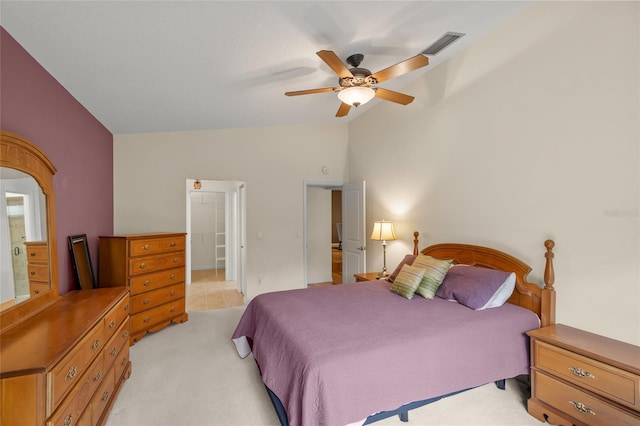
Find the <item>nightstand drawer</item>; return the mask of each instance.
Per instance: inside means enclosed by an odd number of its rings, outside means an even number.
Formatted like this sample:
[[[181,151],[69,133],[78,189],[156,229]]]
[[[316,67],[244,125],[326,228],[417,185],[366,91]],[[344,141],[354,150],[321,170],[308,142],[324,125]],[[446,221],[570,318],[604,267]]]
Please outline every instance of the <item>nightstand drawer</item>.
[[[535,370],[532,378],[535,384],[534,397],[588,425],[599,425],[608,426],[612,425],[623,426],[639,426],[640,418],[635,416],[630,413],[612,405],[577,388],[571,386]]]
[[[622,404],[636,409],[640,406],[638,393],[640,392],[640,377],[597,361],[536,340],[534,344],[536,367],[541,370],[546,371],[564,379]]]

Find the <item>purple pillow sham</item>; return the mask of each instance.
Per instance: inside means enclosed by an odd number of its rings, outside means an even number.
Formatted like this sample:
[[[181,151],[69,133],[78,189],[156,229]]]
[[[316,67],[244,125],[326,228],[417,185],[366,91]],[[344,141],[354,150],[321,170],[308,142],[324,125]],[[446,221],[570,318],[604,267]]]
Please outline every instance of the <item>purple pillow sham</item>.
[[[515,273],[496,270],[466,265],[455,265],[450,268],[441,285],[436,292],[436,296],[448,300],[454,300],[474,310],[478,310],[501,306],[511,295],[515,286]]]
[[[406,255],[403,259],[398,265],[394,271],[387,279],[389,282],[393,283],[395,279],[400,272],[402,268],[405,264],[412,265],[417,256],[413,255]]]

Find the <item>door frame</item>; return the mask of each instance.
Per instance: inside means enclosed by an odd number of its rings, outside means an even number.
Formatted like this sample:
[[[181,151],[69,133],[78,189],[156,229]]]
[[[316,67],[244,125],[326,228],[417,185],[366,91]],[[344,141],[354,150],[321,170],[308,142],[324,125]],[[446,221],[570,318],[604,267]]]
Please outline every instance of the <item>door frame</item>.
[[[236,288],[246,299],[246,261],[245,257],[246,213],[246,181],[208,180],[200,179],[201,189],[194,189],[195,179],[186,179],[186,231],[187,235],[186,248],[185,283],[191,285],[191,193],[212,193],[225,192],[225,227],[227,252],[232,251],[236,261],[231,260],[229,255],[225,255],[225,269],[232,265],[234,269],[233,276],[236,282]]]
[[[309,187],[320,188],[328,190],[342,190],[344,185],[349,184],[344,182],[326,181],[309,181],[305,180],[303,183],[303,281],[303,288],[307,288],[308,284],[308,196],[307,191]],[[363,216],[362,218],[363,224],[366,224],[366,210],[363,209]],[[366,244],[366,234],[364,237],[363,244]],[[366,191],[366,187],[363,182],[363,190]],[[343,268],[345,263],[344,258],[344,251],[343,254]],[[343,282],[345,282],[344,271],[343,269]],[[363,251],[363,256],[366,256],[366,251]],[[363,263],[366,263],[366,257],[364,257]],[[344,212],[343,214],[343,223],[344,221]],[[343,203],[343,210],[344,208],[344,201]]]

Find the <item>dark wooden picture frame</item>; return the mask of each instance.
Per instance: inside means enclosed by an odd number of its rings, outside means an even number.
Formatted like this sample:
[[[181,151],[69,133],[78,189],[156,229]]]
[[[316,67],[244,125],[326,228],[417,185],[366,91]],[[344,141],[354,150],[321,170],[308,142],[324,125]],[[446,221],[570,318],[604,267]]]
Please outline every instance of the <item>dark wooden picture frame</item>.
[[[69,247],[71,254],[72,262],[76,280],[76,288],[80,290],[85,289],[97,288],[97,284],[95,280],[86,234],[68,236]]]

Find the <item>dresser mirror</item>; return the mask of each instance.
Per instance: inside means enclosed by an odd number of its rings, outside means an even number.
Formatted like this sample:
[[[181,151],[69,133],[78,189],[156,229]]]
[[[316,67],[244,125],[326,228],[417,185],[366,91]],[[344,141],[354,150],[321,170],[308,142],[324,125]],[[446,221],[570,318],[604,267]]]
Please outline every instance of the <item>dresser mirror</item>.
[[[2,284],[0,290],[0,332],[5,331],[47,307],[58,299],[57,266],[53,179],[56,169],[46,155],[29,141],[13,133],[2,131],[0,135],[0,187],[2,196],[0,200],[0,276]]]

